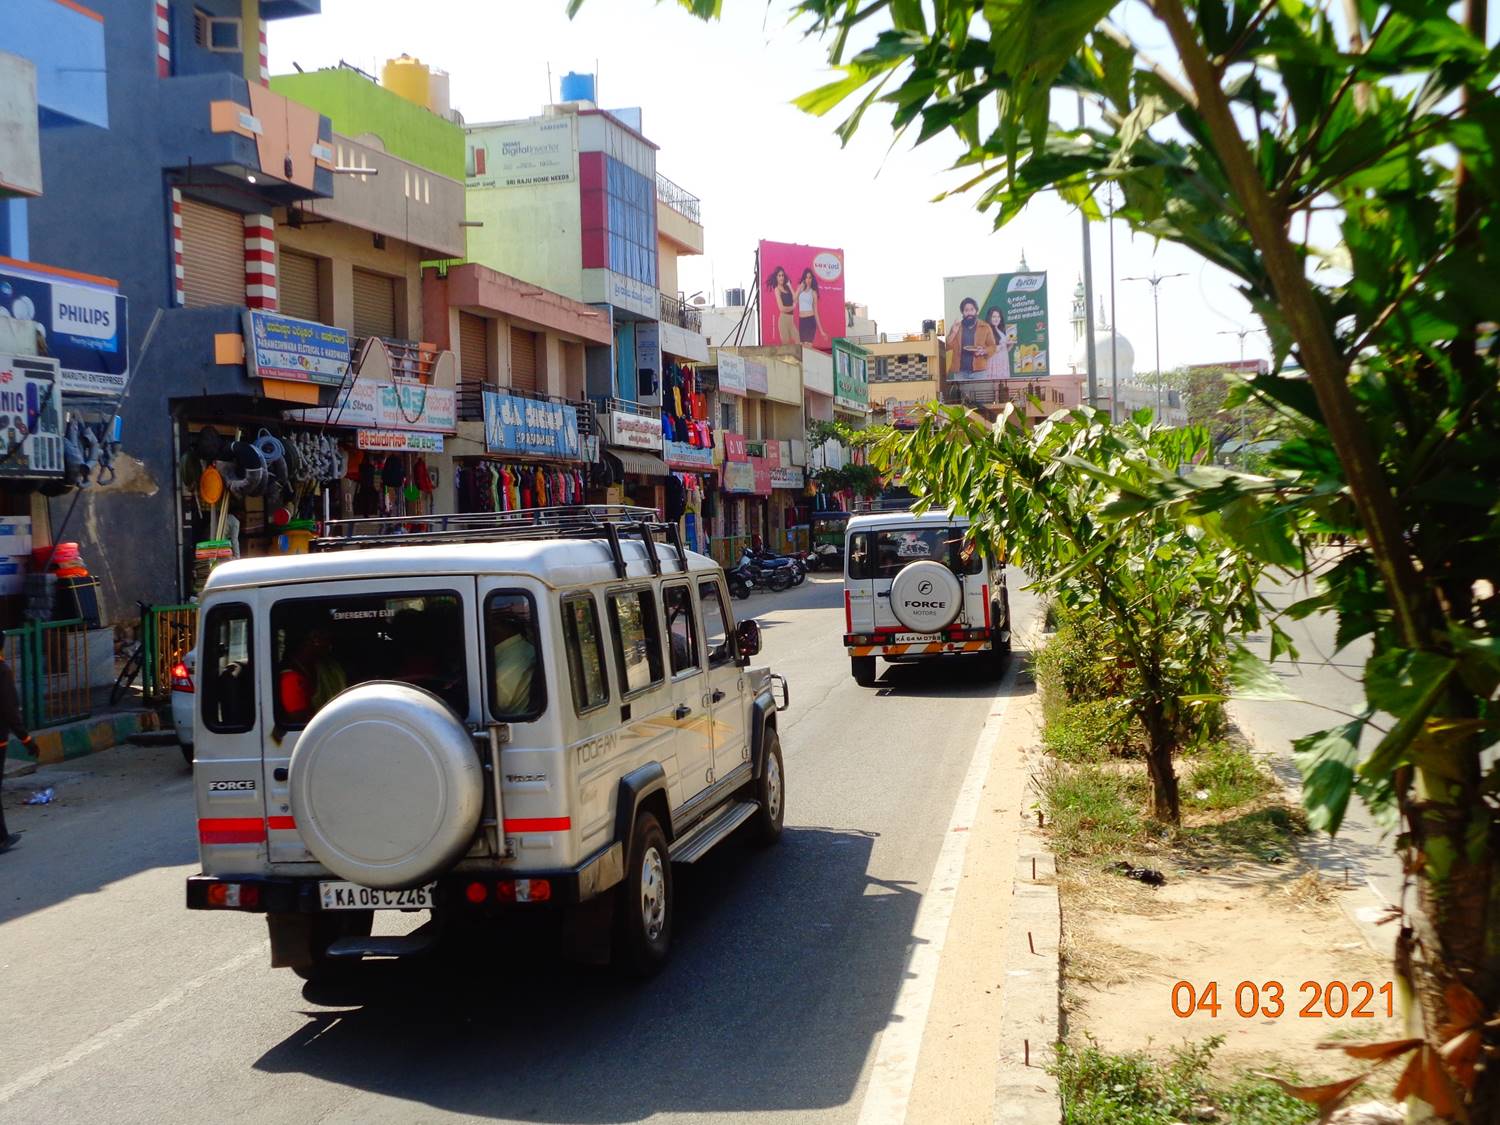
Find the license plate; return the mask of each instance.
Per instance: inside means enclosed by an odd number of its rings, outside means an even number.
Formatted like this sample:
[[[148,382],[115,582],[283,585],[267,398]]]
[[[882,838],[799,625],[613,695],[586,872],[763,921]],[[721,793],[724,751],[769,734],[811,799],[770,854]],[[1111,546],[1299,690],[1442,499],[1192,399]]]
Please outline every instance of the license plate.
[[[348,882],[321,882],[320,887],[322,910],[387,909],[426,909],[432,907],[435,884],[431,883],[420,887],[402,890],[387,890],[370,888]]]
[[[892,643],[903,644],[923,644],[940,642],[944,639],[941,634],[933,633],[895,633]]]

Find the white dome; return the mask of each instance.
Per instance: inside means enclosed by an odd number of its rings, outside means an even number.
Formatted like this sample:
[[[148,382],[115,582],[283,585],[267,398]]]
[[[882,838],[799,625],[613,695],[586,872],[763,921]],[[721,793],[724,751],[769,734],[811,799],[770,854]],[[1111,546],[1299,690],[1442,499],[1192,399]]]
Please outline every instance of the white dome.
[[[1107,327],[1095,331],[1095,359],[1098,378],[1102,381],[1111,378],[1113,372],[1112,349],[1112,333]],[[1134,372],[1135,352],[1129,340],[1123,333],[1113,334],[1113,355],[1117,356],[1120,379],[1129,379]],[[1081,339],[1076,343],[1069,360],[1069,366],[1076,373],[1087,373],[1087,351],[1085,342]]]

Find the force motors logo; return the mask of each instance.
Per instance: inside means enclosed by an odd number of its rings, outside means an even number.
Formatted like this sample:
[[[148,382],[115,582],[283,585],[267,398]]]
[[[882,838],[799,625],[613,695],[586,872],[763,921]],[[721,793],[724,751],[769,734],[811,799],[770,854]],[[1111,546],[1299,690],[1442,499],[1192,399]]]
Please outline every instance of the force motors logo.
[[[931,581],[925,580],[918,585],[918,593],[924,597],[930,595],[933,591],[933,585]]]
[[[254,792],[257,786],[255,780],[250,779],[234,780],[212,781],[207,785],[209,794],[220,793]]]
[[[946,609],[949,604],[945,601],[912,600],[908,600],[903,603],[907,608],[915,608],[941,610]]]

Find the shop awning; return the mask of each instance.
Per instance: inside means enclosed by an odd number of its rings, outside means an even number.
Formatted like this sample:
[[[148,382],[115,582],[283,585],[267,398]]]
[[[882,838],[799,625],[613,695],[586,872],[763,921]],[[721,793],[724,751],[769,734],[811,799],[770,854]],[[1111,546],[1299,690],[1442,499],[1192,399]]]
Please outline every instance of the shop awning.
[[[618,463],[622,472],[655,477],[667,477],[670,471],[664,461],[654,454],[638,451],[619,448],[606,449],[606,455]]]

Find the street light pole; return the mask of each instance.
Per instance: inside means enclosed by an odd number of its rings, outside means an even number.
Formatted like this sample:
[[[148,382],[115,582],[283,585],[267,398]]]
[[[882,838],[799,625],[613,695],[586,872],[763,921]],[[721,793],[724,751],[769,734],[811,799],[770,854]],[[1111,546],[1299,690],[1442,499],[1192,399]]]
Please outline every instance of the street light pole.
[[[1118,405],[1118,325],[1116,303],[1116,283],[1113,211],[1113,183],[1108,184],[1109,228],[1110,317],[1111,329],[1111,420],[1115,424],[1119,421]]]
[[[1083,281],[1085,292],[1085,319],[1087,391],[1088,404],[1092,408],[1097,408],[1097,365],[1093,300],[1093,290],[1090,224],[1086,210],[1080,205],[1083,245]],[[1079,130],[1083,129],[1085,124],[1083,95],[1079,93],[1077,99]]]
[[[1248,465],[1248,456],[1245,406],[1242,402],[1238,412],[1241,469],[1245,469]],[[1264,331],[1264,329],[1242,327],[1235,330],[1220,330],[1216,334],[1237,336],[1239,341],[1239,360],[1242,366],[1244,359],[1245,340],[1248,335]]]
[[[1175,277],[1188,276],[1184,271],[1163,275],[1153,273],[1151,276],[1134,276],[1121,279],[1128,281],[1143,281],[1151,284],[1153,300],[1155,346],[1155,382],[1157,402],[1156,407],[1156,419],[1159,423],[1162,418],[1162,390],[1159,323],[1159,287],[1162,281]]]

